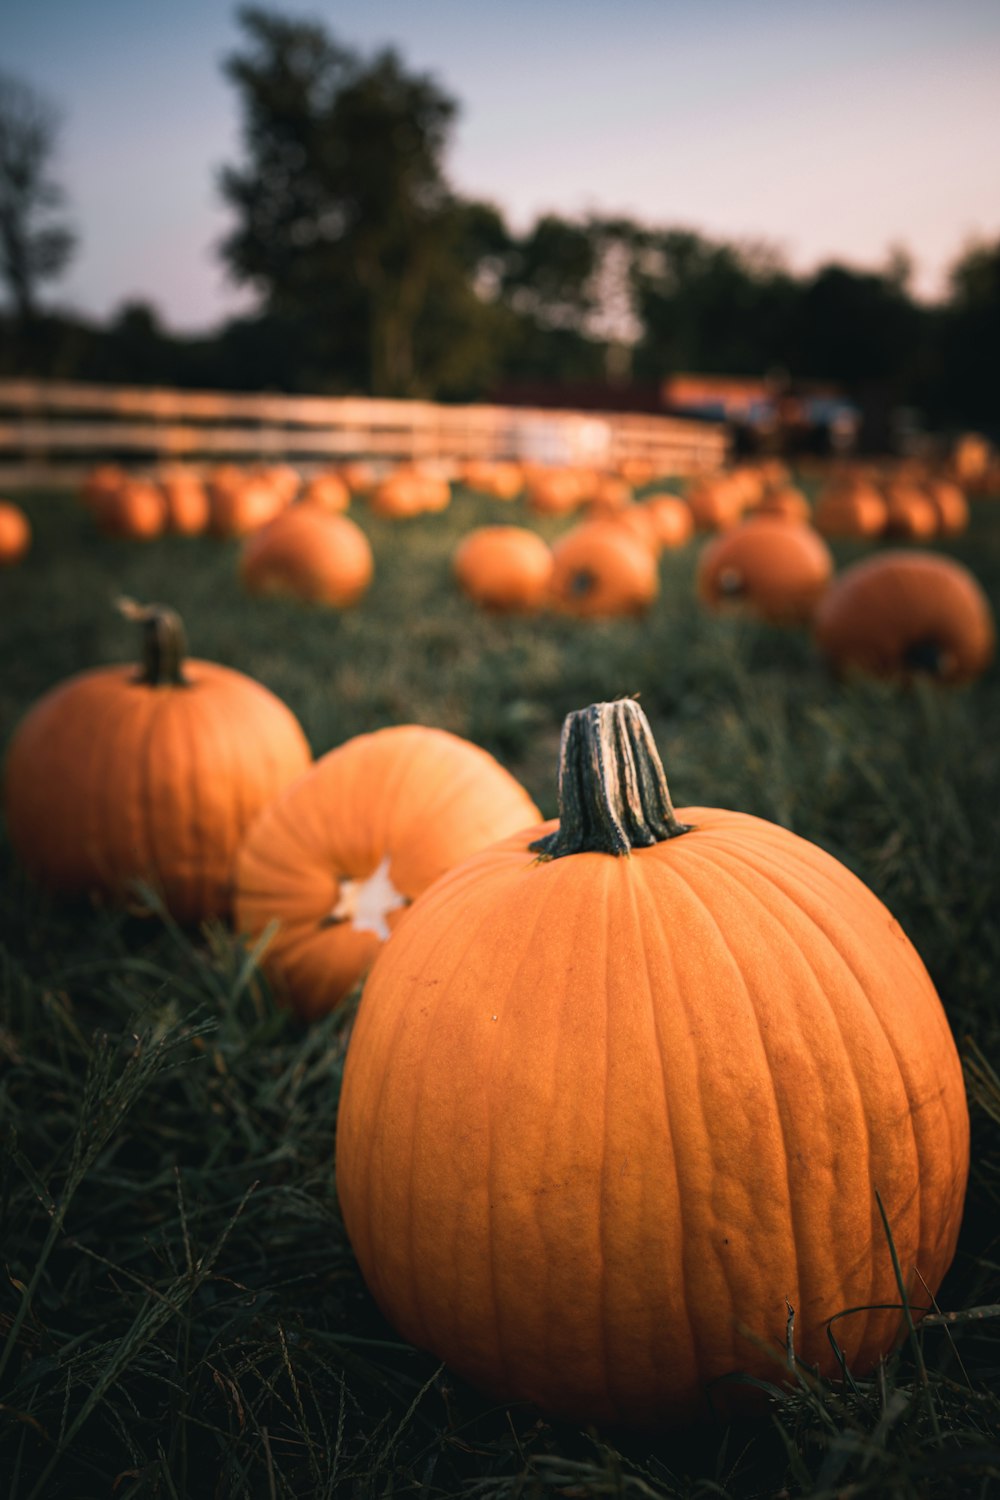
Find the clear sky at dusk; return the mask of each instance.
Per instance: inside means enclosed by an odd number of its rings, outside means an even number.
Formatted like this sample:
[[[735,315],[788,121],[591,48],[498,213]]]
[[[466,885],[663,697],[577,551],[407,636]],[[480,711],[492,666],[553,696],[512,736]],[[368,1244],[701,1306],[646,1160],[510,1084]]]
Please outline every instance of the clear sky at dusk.
[[[474,0],[371,0],[367,4],[272,0],[265,8],[322,20],[339,39],[364,51],[393,43],[411,66],[430,71],[462,104],[448,168],[457,189],[495,201],[519,228],[541,211],[615,213],[778,245],[797,270],[834,257],[862,266],[884,263],[890,245],[904,244],[916,258],[918,291],[932,297],[942,288],[945,269],[971,236],[1000,237],[1000,0],[797,0],[509,0],[489,7]],[[69,191],[82,245],[56,300],[102,318],[126,298],[147,298],[177,328],[206,327],[242,304],[213,254],[228,222],[216,188],[216,171],[239,154],[238,101],[219,64],[241,43],[234,5],[225,0],[4,0],[0,7],[0,67],[33,83],[61,106],[65,117],[58,175]]]

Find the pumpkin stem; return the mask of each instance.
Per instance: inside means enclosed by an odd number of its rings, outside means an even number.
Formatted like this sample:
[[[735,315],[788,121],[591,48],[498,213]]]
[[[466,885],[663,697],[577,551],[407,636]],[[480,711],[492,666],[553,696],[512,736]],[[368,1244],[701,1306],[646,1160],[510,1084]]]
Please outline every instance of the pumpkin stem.
[[[147,686],[189,686],[190,682],[183,671],[186,652],[186,637],[180,616],[169,607],[157,604],[142,605],[126,596],[116,600],[118,611],[127,619],[135,621],[143,627],[143,658],[139,672],[134,681]]]
[[[661,762],[647,718],[635,700],[626,699],[596,704],[567,716],[562,730],[559,772],[559,829],[529,845],[543,860],[590,851],[626,856],[633,847],[647,847],[691,831],[692,825],[680,824],[675,815]]]

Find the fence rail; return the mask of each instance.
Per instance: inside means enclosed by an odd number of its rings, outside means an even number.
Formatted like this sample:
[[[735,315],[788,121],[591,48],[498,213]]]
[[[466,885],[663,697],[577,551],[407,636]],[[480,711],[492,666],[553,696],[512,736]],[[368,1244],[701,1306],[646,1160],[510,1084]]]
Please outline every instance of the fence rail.
[[[727,441],[722,426],[660,416],[389,400],[358,397],[331,398],[193,391],[18,380],[0,382],[0,485],[10,488],[74,485],[95,462],[111,459],[137,467],[177,461],[197,463],[291,459],[307,468],[353,457],[390,461],[435,460],[446,466],[468,459],[530,459],[543,462],[612,465],[626,458],[650,458],[663,474],[715,469],[725,460]]]

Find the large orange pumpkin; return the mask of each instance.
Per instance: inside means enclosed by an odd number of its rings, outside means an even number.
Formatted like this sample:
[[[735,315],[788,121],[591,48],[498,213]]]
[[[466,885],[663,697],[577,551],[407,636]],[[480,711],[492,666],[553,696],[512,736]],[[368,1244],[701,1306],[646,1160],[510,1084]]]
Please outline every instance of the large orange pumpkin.
[[[372,579],[374,567],[371,547],[363,531],[346,516],[326,512],[317,506],[303,503],[290,507],[268,525],[255,532],[244,544],[240,565],[242,580],[250,593],[279,594],[340,608],[355,604],[366,591]]]
[[[445,731],[408,724],[357,737],[320,758],[311,770],[261,814],[247,835],[237,860],[235,913],[238,929],[256,938],[273,922],[280,924],[265,956],[265,967],[281,993],[302,1017],[312,1018],[327,1012],[346,996],[370,966],[404,907],[457,862],[518,828],[537,822],[538,812],[525,790],[486,751]]]
[[[144,649],[142,666],[116,665],[85,672],[55,687],[29,710],[11,740],[6,766],[5,801],[10,839],[27,870],[57,894],[79,896],[94,892],[122,901],[134,881],[143,880],[159,888],[169,911],[181,923],[229,913],[233,859],[241,836],[259,809],[310,764],[310,751],[298,722],[281,701],[254,680],[223,666],[185,658],[181,623],[172,611],[153,605],[130,610],[143,624]]]
[[[855,564],[841,572],[818,607],[814,622],[816,641],[835,666],[903,680],[922,673],[949,683],[969,680],[981,674],[993,659],[996,631],[990,603],[973,575],[955,560],[932,553],[890,551]]]
[[[545,541],[534,532],[515,526],[489,526],[475,529],[462,540],[454,554],[453,565],[458,584],[468,596],[483,607],[503,611],[534,611],[544,606],[553,565],[551,550]]]
[[[31,543],[31,528],[27,517],[21,508],[10,502],[0,500],[0,565],[11,565],[21,560],[29,550]]]
[[[834,1329],[850,1369],[863,1374],[900,1341],[906,1326],[876,1193],[884,1205],[915,1316],[929,1303],[955,1251],[968,1167],[968,1122],[961,1067],[940,1002],[918,955],[882,903],[832,856],[775,824],[719,808],[672,809],[656,750],[637,705],[617,702],[571,715],[563,734],[559,823],[517,833],[456,867],[412,906],[377,961],[364,992],[346,1063],[337,1132],[337,1184],[345,1225],[370,1291],[397,1331],[503,1401],[526,1400],[559,1417],[639,1425],[677,1424],[753,1398],[745,1386],[717,1381],[736,1372],[780,1382],[790,1306],[798,1361],[836,1379],[841,1372],[826,1326],[843,1309],[857,1309]]]
[[[552,549],[553,565],[549,594],[552,607],[564,613],[587,617],[600,617],[643,613],[658,594],[659,583],[656,558],[651,548],[611,521],[594,520],[581,523],[555,542]]]
[[[809,527],[774,516],[760,514],[713,539],[703,550],[698,565],[697,586],[701,600],[713,608],[735,606],[775,623],[805,622],[810,618],[833,573],[833,561],[829,550],[820,536]]]

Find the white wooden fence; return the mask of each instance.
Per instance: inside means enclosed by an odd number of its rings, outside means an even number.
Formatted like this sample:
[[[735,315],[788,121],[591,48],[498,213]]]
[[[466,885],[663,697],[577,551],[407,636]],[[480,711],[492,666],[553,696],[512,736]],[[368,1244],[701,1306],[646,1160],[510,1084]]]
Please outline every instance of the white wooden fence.
[[[112,460],[137,468],[179,461],[194,464],[288,460],[308,469],[352,458],[437,461],[445,469],[465,459],[515,459],[611,466],[626,458],[649,458],[661,474],[715,469],[725,461],[727,440],[722,426],[662,416],[375,399],[286,396],[17,380],[0,382],[0,490],[72,486],[98,461]]]

